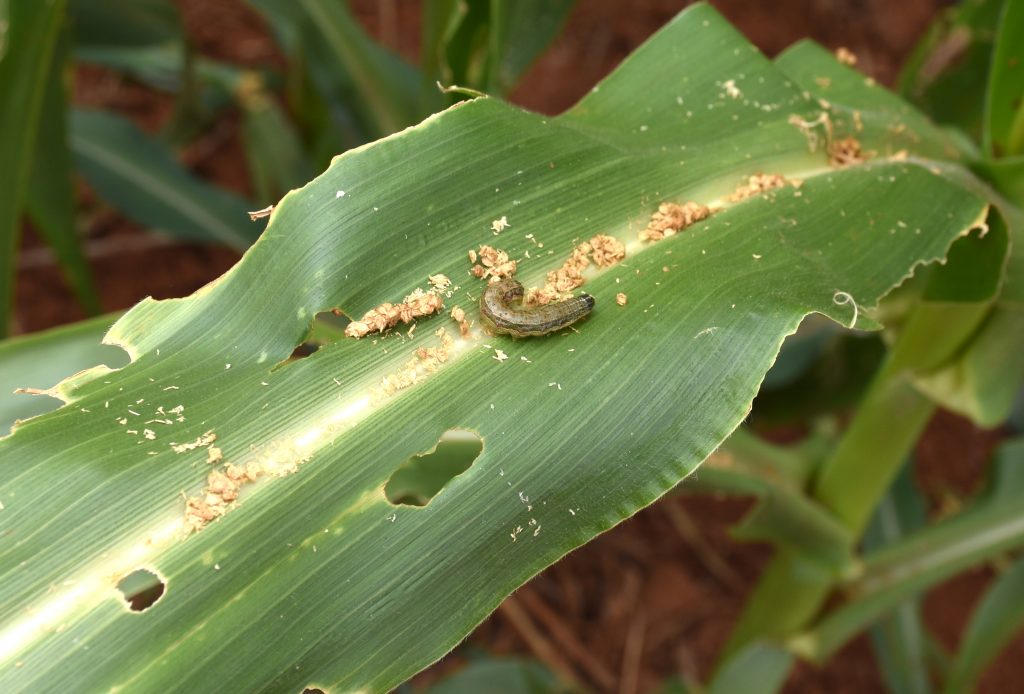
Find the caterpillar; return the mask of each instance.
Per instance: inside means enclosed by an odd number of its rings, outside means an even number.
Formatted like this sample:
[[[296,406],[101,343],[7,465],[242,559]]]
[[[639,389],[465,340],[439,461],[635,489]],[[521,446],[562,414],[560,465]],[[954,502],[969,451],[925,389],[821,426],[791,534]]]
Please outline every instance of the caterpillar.
[[[505,278],[487,286],[480,298],[481,325],[490,334],[506,334],[516,338],[544,335],[569,326],[588,315],[596,304],[594,298],[586,294],[563,301],[535,307],[523,307],[524,288],[521,283],[511,278]]]

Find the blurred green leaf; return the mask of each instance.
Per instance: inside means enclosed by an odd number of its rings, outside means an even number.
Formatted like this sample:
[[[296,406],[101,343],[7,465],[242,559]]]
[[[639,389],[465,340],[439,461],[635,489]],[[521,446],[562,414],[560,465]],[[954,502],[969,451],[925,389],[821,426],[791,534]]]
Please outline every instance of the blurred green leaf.
[[[972,168],[981,176],[994,185],[1001,194],[1007,197],[1012,204],[1019,209],[1024,209],[1024,155],[1016,155],[993,160],[987,160],[975,163]]]
[[[988,315],[968,349],[959,357],[939,371],[914,379],[917,387],[945,407],[968,417],[980,427],[989,428],[997,426],[1008,417],[1024,377],[1024,303],[1017,301],[1001,301]]]
[[[183,30],[178,9],[171,0],[69,0],[68,8],[72,21],[76,54],[93,50],[107,51],[116,48],[148,47],[160,44],[179,43],[183,37]]]
[[[221,243],[237,249],[245,249],[258,237],[263,225],[250,220],[247,212],[255,207],[236,195],[208,184],[191,174],[178,163],[169,149],[124,118],[110,113],[77,109],[71,115],[71,145],[79,170],[102,198],[131,218],[145,226],[185,239]]]
[[[424,694],[479,694],[484,691],[490,694],[553,694],[570,691],[565,687],[559,685],[553,673],[539,662],[523,658],[493,657],[473,661],[453,674],[441,680],[425,690]]]
[[[128,0],[75,0],[70,8],[74,33],[74,56],[76,61],[94,64],[123,73],[149,86],[176,95],[174,110],[164,126],[163,138],[173,144],[187,143],[210,123],[219,110],[232,102],[236,86],[243,73],[243,69],[198,55],[187,39],[177,7],[168,0],[145,0],[139,3]]]
[[[437,86],[437,82],[443,78],[442,70],[445,63],[445,38],[452,21],[457,21],[457,14],[462,0],[423,0],[421,7],[420,82],[420,105],[421,113],[433,112],[448,104],[450,96],[441,93]]]
[[[440,53],[443,57],[440,67],[441,82],[447,86],[453,84],[465,87],[481,86],[486,84],[488,76],[489,44],[491,13],[490,0],[462,1],[451,4],[451,13],[441,39]]]
[[[314,53],[298,42],[291,50],[285,77],[285,94],[288,111],[292,117],[315,169],[322,170],[327,167],[334,156],[362,142],[353,114],[344,108],[339,99],[325,97],[319,86],[324,80],[320,72],[325,72],[313,57]]]
[[[315,27],[334,61],[335,69],[343,69],[356,88],[359,98],[373,116],[374,136],[379,137],[395,132],[415,122],[419,114],[417,109],[418,81],[414,68],[370,39],[348,9],[347,4],[326,0],[301,0],[301,4],[310,19],[308,26]]]
[[[436,70],[444,83],[477,89],[495,95],[502,95],[512,90],[526,70],[557,36],[576,0],[526,0],[512,3],[495,0],[471,0],[467,2],[434,2],[434,12],[440,14],[447,8],[447,20],[438,36],[437,24],[441,23],[441,17],[432,17],[425,39],[437,42],[433,52],[443,57],[438,61],[432,56],[423,66]]]
[[[784,386],[767,388],[763,386],[754,402],[750,422],[757,427],[768,427],[791,424],[802,424],[820,417],[851,409],[862,395],[884,359],[885,347],[878,334],[842,330],[837,324],[830,340],[825,341],[815,359],[798,379]],[[809,356],[813,355],[813,347],[808,346]]]
[[[302,64],[309,70],[312,80],[339,120],[351,128],[353,121],[357,122],[362,140],[374,139],[393,133],[415,122],[419,116],[419,79],[415,69],[371,40],[352,15],[346,3],[329,0],[248,0],[251,4],[265,15],[289,53],[303,55]]]
[[[986,85],[999,17],[1004,0],[968,0],[941,12],[906,62],[900,78],[900,93],[939,123],[958,127],[980,143],[982,136]]]
[[[791,385],[807,372],[820,357],[828,344],[835,339],[841,329],[835,323],[821,316],[810,316],[802,322],[796,333],[787,337],[777,358],[762,384],[762,391],[779,389]]]
[[[37,230],[53,251],[68,282],[88,314],[99,313],[99,301],[88,264],[83,254],[75,225],[76,212],[72,160],[68,144],[67,106],[65,94],[64,73],[67,52],[65,39],[59,37],[56,57],[52,62],[38,124],[39,132],[25,202],[25,207]]]
[[[28,190],[47,83],[51,75],[65,8],[63,0],[39,0],[32,2],[15,2],[7,5],[6,50],[0,60],[0,93],[5,96],[0,108],[0,149],[5,162],[0,169],[0,336],[6,335],[9,328],[14,284],[14,267],[21,227],[21,214]]]
[[[984,149],[990,156],[999,157],[1021,154],[1024,148],[1024,47],[1024,3],[1013,0],[1007,0],[1004,4],[998,27],[998,31],[989,71],[985,105],[985,128],[983,132]]]
[[[809,632],[793,640],[790,644],[799,654],[820,663],[826,660],[851,638],[910,598],[968,568],[1024,545],[1024,507],[1020,503],[1024,490],[1024,439],[1019,438],[1004,444],[997,450],[988,491],[967,510],[951,518],[921,530],[866,556],[862,573],[847,586],[849,601],[829,614]]]
[[[1024,558],[1018,558],[1010,568],[997,577],[973,612],[965,632],[962,637],[944,689],[945,694],[967,694],[975,690],[978,679],[986,667],[1024,626]]]
[[[874,653],[891,694],[929,694],[932,690],[927,664],[928,636],[922,621],[919,600],[911,599],[898,606],[870,630]],[[864,550],[870,553],[897,541],[925,526],[927,522],[925,501],[916,488],[912,461],[907,462],[877,509],[864,537]]]
[[[46,390],[79,371],[102,363],[113,369],[120,368],[129,362],[127,354],[120,348],[100,344],[102,337],[120,314],[109,314],[23,337],[10,338],[0,342],[0,437],[6,436],[15,420],[23,420],[54,410],[61,404],[59,400],[43,395],[15,394],[14,389],[21,388]]]
[[[524,73],[558,36],[575,4],[575,0],[523,0],[515,2],[503,2],[499,0],[490,0],[491,16],[490,61],[485,91],[499,95],[507,93],[515,87]]]
[[[759,501],[730,532],[740,540],[769,542],[789,549],[838,573],[848,566],[852,541],[850,535],[828,510],[804,495],[801,482],[809,472],[809,461],[804,459],[799,451],[773,446],[740,427],[730,436],[716,455],[709,458],[699,472],[689,478],[680,486],[678,491],[755,496]]]
[[[945,263],[932,269],[925,282],[923,293],[900,329],[890,357],[892,370],[909,369],[916,375],[924,375],[948,364],[968,344],[998,299],[1003,282],[1009,242],[1006,227],[993,219],[986,233],[974,233],[959,240],[952,247]]]
[[[292,124],[274,100],[273,96],[266,92],[257,77],[253,86],[239,90],[243,113],[242,134],[248,164],[259,207],[275,203],[291,189],[300,187],[314,176],[313,167],[307,157],[299,137]]]
[[[767,642],[754,642],[745,647],[727,660],[719,667],[705,690],[706,694],[730,694],[747,693],[770,694],[781,690],[794,662],[794,655],[780,646]]]
[[[998,275],[1001,281],[994,305],[967,344],[937,371],[917,375],[915,382],[920,389],[945,407],[969,417],[981,427],[995,427],[1009,415],[1016,394],[1024,380],[1024,217],[1018,209],[1003,203],[997,212],[991,212],[988,218],[989,234],[1009,235],[1010,247],[1003,271]],[[963,293],[965,289],[956,289],[957,281],[962,288],[969,282],[975,282],[980,289],[984,284],[978,277],[966,276],[958,278],[951,261],[939,276],[949,275],[951,291]],[[936,314],[936,327],[948,328],[941,314]]]

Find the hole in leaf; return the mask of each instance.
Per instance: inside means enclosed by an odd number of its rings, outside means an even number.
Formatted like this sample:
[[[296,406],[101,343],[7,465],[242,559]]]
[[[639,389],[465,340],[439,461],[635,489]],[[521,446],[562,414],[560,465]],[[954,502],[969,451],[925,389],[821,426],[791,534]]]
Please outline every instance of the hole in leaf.
[[[307,333],[289,356],[273,367],[272,372],[295,361],[308,357],[317,352],[320,348],[341,340],[345,338],[344,331],[350,320],[343,314],[337,315],[331,311],[323,311],[315,314]]]
[[[310,356],[318,350],[320,346],[309,342],[304,342],[296,346],[289,358],[289,361],[292,361]]]
[[[385,495],[390,503],[399,505],[424,506],[454,478],[467,470],[481,453],[484,442],[475,432],[454,429],[445,432],[432,451],[412,457],[392,474],[385,486]]]
[[[152,606],[165,593],[165,585],[161,578],[151,571],[146,569],[137,569],[126,576],[118,582],[117,587],[121,592],[130,609],[135,612],[142,612]]]
[[[337,314],[332,311],[324,311],[316,313],[310,327],[309,332],[304,339],[304,343],[318,347],[336,342],[345,338],[344,330],[350,322],[349,318],[341,313]]]
[[[326,694],[325,691],[319,688],[307,688],[303,690],[303,694]]]

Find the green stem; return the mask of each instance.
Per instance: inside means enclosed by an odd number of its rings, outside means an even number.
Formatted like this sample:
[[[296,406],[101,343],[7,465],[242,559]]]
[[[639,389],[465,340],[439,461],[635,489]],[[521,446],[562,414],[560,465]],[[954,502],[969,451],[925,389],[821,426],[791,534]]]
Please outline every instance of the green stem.
[[[820,564],[812,561],[793,551],[780,550],[764,570],[753,593],[747,601],[740,619],[722,652],[716,671],[721,671],[729,667],[731,657],[742,652],[745,647],[759,639],[780,640],[797,632],[818,612],[832,588],[835,577]]]
[[[900,468],[910,453],[935,409],[935,405],[912,385],[904,372],[895,370],[890,359],[879,372],[833,454],[824,464],[814,486],[813,495],[834,512],[855,536],[859,536]]]
[[[814,486],[814,496],[827,508],[834,512],[855,538],[859,536],[892,480],[911,451],[934,409],[934,405],[914,389],[900,366],[901,361],[893,358],[894,351],[876,375],[853,419],[834,452],[824,463]],[[803,627],[821,608],[835,584],[835,575],[792,552],[779,552],[765,570],[734,631],[719,663],[720,668],[728,657],[755,639],[763,637],[779,638],[791,635]]]

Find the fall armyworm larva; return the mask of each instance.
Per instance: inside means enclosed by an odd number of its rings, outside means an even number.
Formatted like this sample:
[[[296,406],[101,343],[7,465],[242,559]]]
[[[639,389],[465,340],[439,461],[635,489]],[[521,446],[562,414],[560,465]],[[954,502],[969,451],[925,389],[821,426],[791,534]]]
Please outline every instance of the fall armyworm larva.
[[[519,282],[511,278],[505,278],[487,286],[480,299],[481,324],[490,334],[505,334],[515,337],[524,337],[544,335],[569,326],[588,315],[594,307],[595,301],[590,295],[584,294],[567,300],[534,307],[523,306],[524,288]]]

